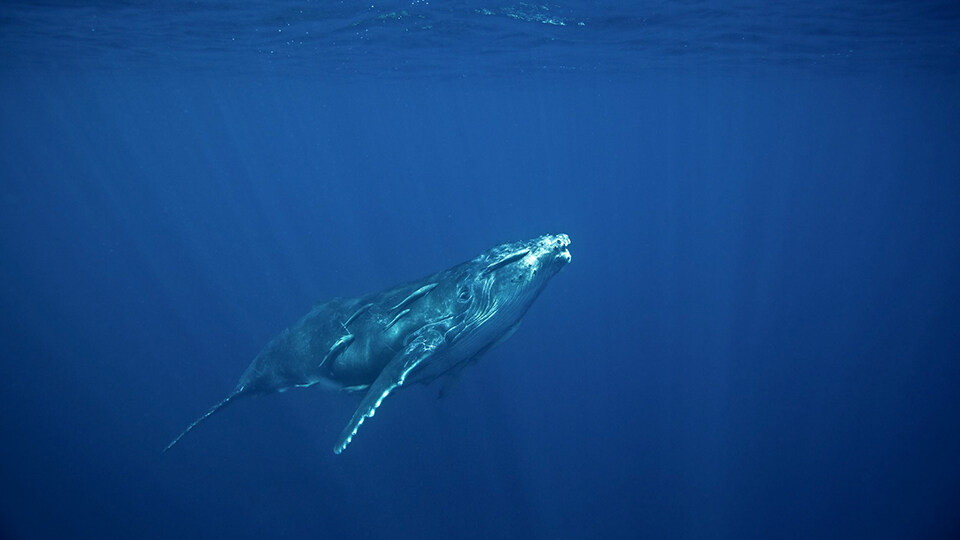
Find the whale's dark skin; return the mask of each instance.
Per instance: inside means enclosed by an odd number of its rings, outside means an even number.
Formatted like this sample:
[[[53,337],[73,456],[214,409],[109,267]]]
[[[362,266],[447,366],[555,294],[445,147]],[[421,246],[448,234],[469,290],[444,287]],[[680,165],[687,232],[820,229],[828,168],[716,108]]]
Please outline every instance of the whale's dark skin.
[[[359,406],[338,439],[334,451],[339,454],[348,445],[365,419],[373,414],[389,393],[407,382],[429,382],[445,374],[454,375],[511,335],[530,306],[553,276],[570,261],[568,235],[546,235],[527,241],[501,244],[464,263],[416,281],[357,298],[333,300],[315,305],[309,313],[269,342],[247,368],[233,392],[198,419],[164,449],[165,453],[195,426],[236,398],[317,384],[349,391],[366,392]]]

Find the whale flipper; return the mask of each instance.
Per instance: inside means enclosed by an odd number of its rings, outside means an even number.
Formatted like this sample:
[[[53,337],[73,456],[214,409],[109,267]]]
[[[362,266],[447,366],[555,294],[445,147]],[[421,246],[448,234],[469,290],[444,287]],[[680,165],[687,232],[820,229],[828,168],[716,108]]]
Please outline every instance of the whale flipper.
[[[383,369],[371,385],[351,419],[340,435],[334,449],[335,454],[339,454],[348,446],[366,418],[374,416],[376,410],[387,396],[395,389],[402,386],[408,374],[424,360],[436,353],[438,347],[443,341],[443,335],[434,329],[423,332],[411,342],[403,352],[397,354]]]

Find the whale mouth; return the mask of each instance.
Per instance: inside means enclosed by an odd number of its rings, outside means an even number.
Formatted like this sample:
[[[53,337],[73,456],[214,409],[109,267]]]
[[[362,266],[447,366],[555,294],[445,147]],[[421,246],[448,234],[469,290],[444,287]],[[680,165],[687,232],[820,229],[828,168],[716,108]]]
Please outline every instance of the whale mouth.
[[[557,258],[562,259],[565,263],[569,263],[572,257],[568,247],[571,243],[569,236],[565,234],[561,234],[556,236],[556,248],[558,251]]]

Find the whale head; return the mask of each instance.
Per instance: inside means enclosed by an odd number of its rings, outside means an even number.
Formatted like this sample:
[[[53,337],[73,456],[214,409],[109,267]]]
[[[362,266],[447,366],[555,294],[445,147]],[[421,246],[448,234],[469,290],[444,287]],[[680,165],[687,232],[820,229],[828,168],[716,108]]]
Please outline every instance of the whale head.
[[[542,291],[551,278],[571,261],[570,240],[567,234],[542,235],[531,240],[501,244],[485,252],[471,262],[471,277],[461,283],[462,289],[458,294],[462,298],[476,298],[489,314],[496,312],[502,319],[519,319]]]
[[[545,235],[531,240],[502,244],[490,250],[480,257],[487,264],[481,271],[482,276],[492,277],[496,284],[495,289],[504,292],[511,291],[515,294],[523,296],[540,291],[551,278],[571,260],[571,255],[569,250],[570,240],[567,234]]]

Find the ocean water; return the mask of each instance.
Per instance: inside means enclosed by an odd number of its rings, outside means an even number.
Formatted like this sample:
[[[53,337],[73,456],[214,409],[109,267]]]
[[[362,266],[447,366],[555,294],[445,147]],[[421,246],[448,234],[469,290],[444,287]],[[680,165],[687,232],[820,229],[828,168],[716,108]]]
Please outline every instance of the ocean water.
[[[246,2],[5,2],[0,8],[0,534],[4,538],[958,538],[960,526],[960,9],[955,2],[561,2]],[[261,346],[321,300],[371,292],[452,266],[502,242],[561,232],[571,235],[572,263],[551,281],[513,338],[483,357],[442,400],[435,386],[414,385],[391,395],[341,456],[331,448],[359,401],[351,395],[301,389],[239,402],[200,425],[167,454],[159,453],[188,423],[227,394]]]

